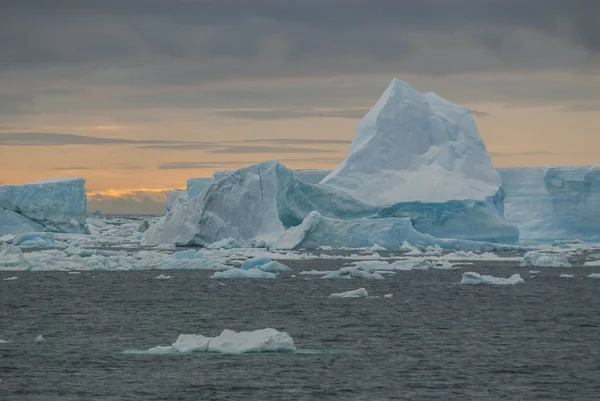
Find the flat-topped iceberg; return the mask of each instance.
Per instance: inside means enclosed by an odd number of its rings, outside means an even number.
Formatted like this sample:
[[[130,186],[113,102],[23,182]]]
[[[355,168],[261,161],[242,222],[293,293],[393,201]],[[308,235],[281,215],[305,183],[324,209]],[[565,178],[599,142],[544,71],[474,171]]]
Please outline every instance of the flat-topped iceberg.
[[[515,274],[508,278],[500,278],[489,275],[480,275],[479,273],[471,272],[465,272],[462,277],[461,284],[474,284],[503,285],[511,285],[522,284],[525,282],[519,274]]]
[[[85,189],[85,180],[81,178],[65,178],[40,181],[22,185],[0,185],[0,235],[47,231],[63,233],[81,233],[86,232],[85,220],[87,201]]]
[[[377,246],[386,249],[399,249],[405,241],[423,246],[436,245],[444,247],[479,249],[477,245],[470,242],[449,242],[442,239],[495,242],[515,242],[518,238],[518,229],[503,218],[503,193],[499,174],[493,167],[469,110],[455,105],[432,93],[423,94],[395,78],[374,108],[366,115],[359,125],[347,159],[319,183],[314,184],[275,161],[265,162],[215,176],[213,181],[201,181],[203,185],[211,183],[200,191],[191,191],[188,181],[188,200],[182,202],[144,233],[142,245],[170,244],[208,246],[221,241],[236,241],[253,246],[270,246],[284,249],[301,248],[313,249],[320,246],[360,248]],[[324,172],[320,171],[307,176],[321,176]]]

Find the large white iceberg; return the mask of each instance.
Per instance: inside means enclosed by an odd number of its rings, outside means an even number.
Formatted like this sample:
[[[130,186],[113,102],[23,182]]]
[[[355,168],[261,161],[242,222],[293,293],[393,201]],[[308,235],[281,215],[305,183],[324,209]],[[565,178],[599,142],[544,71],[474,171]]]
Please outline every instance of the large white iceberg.
[[[167,191],[167,194],[165,208],[165,213],[167,213],[175,207],[179,203],[188,199],[188,195],[187,191],[183,190],[175,190],[171,191]]]
[[[395,78],[377,104],[360,123],[348,158],[319,184],[312,184],[277,162],[265,162],[213,177],[213,182],[194,196],[188,184],[189,200],[178,205],[144,234],[142,245],[157,245],[165,243],[206,246],[229,238],[254,246],[268,245],[281,248],[352,247],[378,246],[388,249],[397,249],[406,241],[423,245],[478,248],[470,243],[452,243],[438,238],[498,242],[515,242],[518,238],[518,230],[503,218],[503,195],[500,176],[494,168],[469,111],[453,104],[432,93],[422,94]]]
[[[160,346],[149,349],[144,353],[157,354],[201,352],[210,352],[228,354],[257,353],[264,352],[294,352],[296,349],[293,339],[285,332],[280,332],[271,328],[267,328],[248,332],[237,332],[230,330],[224,330],[218,337],[206,337],[201,335],[185,334],[181,334],[171,346]]]
[[[187,191],[187,197],[191,199],[196,197],[201,193],[213,183],[215,182],[215,179],[211,177],[207,178],[192,178],[188,179],[187,184],[186,193]]]
[[[86,232],[85,218],[86,214],[87,199],[85,189],[85,180],[81,178],[65,178],[40,181],[22,185],[0,185],[0,235],[31,232],[50,231],[62,233],[81,233]]]

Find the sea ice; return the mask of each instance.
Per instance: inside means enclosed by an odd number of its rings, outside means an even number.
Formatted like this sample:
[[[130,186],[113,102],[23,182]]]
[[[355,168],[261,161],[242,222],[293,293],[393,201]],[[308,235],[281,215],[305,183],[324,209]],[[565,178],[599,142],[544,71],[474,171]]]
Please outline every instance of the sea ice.
[[[0,249],[0,267],[3,270],[10,270],[24,268],[28,267],[28,263],[24,256],[22,252],[18,247],[11,245],[3,245]]]
[[[384,297],[389,299],[390,298],[394,297],[393,296],[393,294],[385,294]]]
[[[261,266],[271,262],[271,259],[264,257],[254,257],[243,262],[240,268],[243,270],[249,270],[255,268],[260,268]]]
[[[159,279],[163,280],[167,279],[171,279],[171,276],[160,274],[159,276],[155,277],[155,279]]]
[[[55,245],[55,234],[52,232],[33,232],[27,233],[19,234],[14,238],[12,242],[14,246],[29,247],[50,247]]]
[[[217,241],[213,243],[206,246],[206,249],[225,249],[244,248],[245,246],[244,244],[237,240],[233,238],[225,238],[225,239]]]
[[[334,293],[329,296],[332,298],[364,298],[368,297],[367,289],[363,288],[358,289],[344,292],[340,293]]]
[[[600,279],[600,273],[593,273],[589,275],[588,274],[588,278],[595,278]]]
[[[275,272],[290,271],[291,269],[287,266],[283,264],[276,261],[271,261],[267,263],[260,266],[259,269],[266,272]]]
[[[593,261],[586,261],[584,264],[584,266],[589,267],[596,267],[600,266],[600,260],[597,260]]]
[[[525,282],[519,274],[515,274],[508,278],[499,278],[488,275],[480,275],[479,273],[471,272],[463,273],[461,284],[481,284],[504,285],[510,285],[521,284]]]
[[[44,342],[45,340],[44,338],[41,334],[39,335],[35,338],[34,342]]]
[[[3,278],[3,281],[13,281],[18,279],[18,277],[17,276],[13,276],[11,277]]]
[[[561,273],[559,277],[564,278],[572,278],[575,276],[570,274],[565,274],[563,273],[562,275]]]

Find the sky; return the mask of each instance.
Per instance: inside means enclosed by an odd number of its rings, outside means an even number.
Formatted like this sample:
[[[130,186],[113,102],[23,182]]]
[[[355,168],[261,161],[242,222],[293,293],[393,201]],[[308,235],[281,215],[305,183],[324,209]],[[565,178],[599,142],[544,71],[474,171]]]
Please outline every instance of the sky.
[[[598,0],[185,0],[0,0],[0,184],[19,184],[52,177],[85,176],[90,210],[130,213],[162,212],[166,190],[185,187],[186,178],[211,176],[214,170],[232,169],[274,158],[292,168],[332,168],[344,158],[358,122],[395,76],[422,91],[432,91],[471,109],[495,166],[600,165],[600,4]]]

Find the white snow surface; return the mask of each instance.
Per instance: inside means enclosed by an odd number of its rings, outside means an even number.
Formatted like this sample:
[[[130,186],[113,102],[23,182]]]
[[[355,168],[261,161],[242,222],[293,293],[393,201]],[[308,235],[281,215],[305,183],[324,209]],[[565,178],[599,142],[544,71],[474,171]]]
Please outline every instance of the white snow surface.
[[[508,278],[500,278],[494,277],[490,275],[481,275],[475,272],[467,272],[463,274],[461,284],[478,284],[501,285],[509,285],[522,284],[525,282],[519,274],[515,274]]]
[[[368,297],[368,293],[366,289],[364,288],[360,288],[358,289],[344,292],[340,293],[333,293],[328,297],[335,298],[364,298]]]
[[[228,354],[259,353],[262,352],[294,352],[296,349],[293,339],[285,332],[280,332],[272,328],[260,329],[262,330],[237,332],[229,330],[224,330],[219,336],[213,337],[206,337],[202,335],[186,334],[181,334],[171,346],[160,346],[149,349],[146,353],[157,354],[201,352],[210,352]]]
[[[171,210],[178,204],[188,199],[188,192],[185,190],[173,190],[171,191],[167,191],[167,194],[165,208],[165,213],[167,213]]]
[[[85,189],[85,180],[81,178],[65,178],[40,181],[23,185],[0,185],[0,235],[15,234],[36,231],[49,231],[73,233],[82,233],[86,231],[85,220],[87,201]]]
[[[446,100],[434,93],[421,93],[401,80],[394,78],[377,103],[365,116],[359,124],[347,158],[321,182],[345,191],[366,202],[379,205],[389,205],[401,202],[445,202],[453,200],[484,200],[495,195],[501,188],[501,178],[493,166],[485,146],[479,134],[471,112]]]

